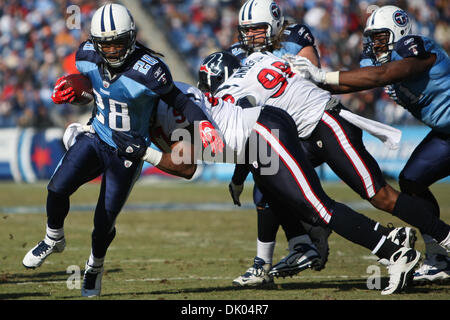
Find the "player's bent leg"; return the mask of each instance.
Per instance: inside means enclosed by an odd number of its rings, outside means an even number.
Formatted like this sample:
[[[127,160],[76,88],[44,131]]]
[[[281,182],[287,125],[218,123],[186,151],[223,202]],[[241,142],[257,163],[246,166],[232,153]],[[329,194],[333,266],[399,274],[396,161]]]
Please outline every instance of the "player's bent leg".
[[[418,262],[420,253],[413,249],[401,247],[389,240],[380,232],[374,229],[376,223],[363,215],[356,212],[344,204],[338,203],[329,198],[323,190],[316,172],[312,166],[307,160],[296,138],[297,131],[292,119],[285,116],[286,114],[266,106],[253,129],[257,134],[263,137],[270,147],[271,152],[277,154],[280,161],[278,170],[272,175],[264,175],[260,169],[260,165],[251,167],[255,182],[266,187],[272,194],[289,205],[293,210],[297,210],[301,213],[304,220],[317,226],[319,219],[327,224],[331,229],[351,242],[358,244],[368,249],[381,258],[389,258],[391,263],[389,268],[390,280],[389,285],[384,294],[388,294],[400,291],[408,284],[414,268]],[[279,128],[279,136],[275,137],[271,128]]]
[[[99,164],[95,150],[92,146],[92,139],[86,136],[82,136],[78,142],[67,152],[53,175],[48,185],[47,207],[47,230],[45,238],[30,250],[26,254],[22,262],[25,267],[30,268],[36,268],[42,265],[46,258],[53,253],[58,253],[63,251],[66,245],[63,226],[66,217],[69,211],[70,204],[69,197],[80,185],[96,177],[100,172],[101,168]]]

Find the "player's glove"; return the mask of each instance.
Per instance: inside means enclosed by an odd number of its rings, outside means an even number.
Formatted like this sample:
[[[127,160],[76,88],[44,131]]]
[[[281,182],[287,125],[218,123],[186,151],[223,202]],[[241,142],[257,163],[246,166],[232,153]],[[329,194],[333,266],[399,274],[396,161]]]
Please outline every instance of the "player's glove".
[[[398,100],[398,98],[394,88],[392,85],[386,85],[384,88],[385,93],[389,95],[390,98],[397,102]]]
[[[65,89],[63,89],[63,88],[67,81],[64,75],[57,80],[57,81],[54,87],[52,96],[51,97],[54,103],[57,104],[70,103],[74,101],[75,99],[75,92],[72,86]]]
[[[141,160],[146,153],[147,149],[147,144],[144,138],[138,133],[134,131],[131,131],[127,133],[113,130],[112,133],[112,138],[117,146],[118,153],[119,155],[131,160]]]
[[[293,55],[289,54],[285,54],[282,58],[288,61],[295,73],[299,74],[302,77],[311,80],[316,83],[320,84],[339,85],[339,71],[333,72],[327,72],[317,67],[313,64],[307,58]]]
[[[211,149],[212,153],[223,152],[224,143],[223,142],[217,131],[214,127],[209,121],[205,120],[199,122],[199,129],[200,137],[205,148],[209,146],[210,144]]]
[[[230,182],[229,187],[229,191],[235,205],[241,206],[240,200],[240,196],[243,190],[245,184],[237,185],[232,182]]]

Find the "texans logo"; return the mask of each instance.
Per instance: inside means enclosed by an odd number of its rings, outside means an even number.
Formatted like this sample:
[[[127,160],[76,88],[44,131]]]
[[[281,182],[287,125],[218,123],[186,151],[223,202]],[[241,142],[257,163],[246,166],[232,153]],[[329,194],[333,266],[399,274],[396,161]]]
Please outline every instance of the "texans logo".
[[[270,10],[273,17],[277,20],[279,20],[281,16],[281,12],[280,9],[276,3],[272,2]]]
[[[407,15],[404,11],[398,10],[394,12],[393,17],[394,22],[399,26],[402,27],[406,26],[406,23],[407,25],[409,19]]]
[[[200,72],[204,72],[207,74],[217,75],[221,72],[219,67],[222,62],[222,55],[223,54],[219,53],[212,56],[211,59],[204,64],[200,66]]]

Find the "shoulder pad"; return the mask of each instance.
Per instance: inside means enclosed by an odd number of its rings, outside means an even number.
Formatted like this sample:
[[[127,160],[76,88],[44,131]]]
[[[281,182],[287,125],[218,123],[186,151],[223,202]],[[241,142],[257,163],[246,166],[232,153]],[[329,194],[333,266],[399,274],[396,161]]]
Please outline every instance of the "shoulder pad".
[[[173,82],[170,71],[166,64],[158,57],[144,51],[138,51],[132,61],[130,61],[130,70],[128,76],[132,78],[158,94],[162,95],[166,93],[171,89]]]
[[[292,24],[294,25],[289,25],[284,31],[284,37],[283,41],[286,42],[293,42],[298,44],[302,46],[303,47],[310,46],[314,46],[315,39],[310,29],[306,25],[302,24]]]
[[[397,41],[395,45],[394,50],[397,54],[403,58],[410,57],[416,57],[425,55],[427,52],[425,48],[423,39],[419,36],[415,35],[409,35],[404,37]]]
[[[92,62],[97,64],[98,63],[102,61],[101,57],[98,55],[94,47],[93,43],[89,40],[88,41],[82,42],[79,47],[76,53],[76,61],[87,61]]]

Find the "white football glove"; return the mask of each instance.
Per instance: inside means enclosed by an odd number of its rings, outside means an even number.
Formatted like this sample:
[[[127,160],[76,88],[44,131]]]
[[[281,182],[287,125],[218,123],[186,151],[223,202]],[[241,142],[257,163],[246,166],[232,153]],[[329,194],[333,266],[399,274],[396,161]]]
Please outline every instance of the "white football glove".
[[[298,74],[303,78],[308,79],[318,84],[322,84],[339,85],[339,71],[335,72],[327,72],[317,67],[313,64],[307,58],[295,55],[285,54],[283,57],[283,59],[287,60],[291,66],[294,72]]]
[[[230,182],[229,187],[229,191],[235,205],[241,206],[240,200],[240,196],[243,190],[245,184],[237,185],[232,182]]]
[[[76,137],[80,134],[86,132],[92,132],[93,128],[89,125],[83,125],[79,123],[71,123],[66,129],[63,135],[63,142],[66,149],[67,151],[76,141]]]

